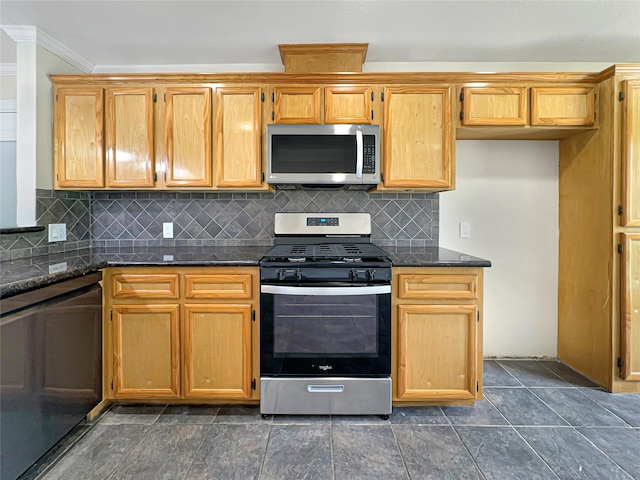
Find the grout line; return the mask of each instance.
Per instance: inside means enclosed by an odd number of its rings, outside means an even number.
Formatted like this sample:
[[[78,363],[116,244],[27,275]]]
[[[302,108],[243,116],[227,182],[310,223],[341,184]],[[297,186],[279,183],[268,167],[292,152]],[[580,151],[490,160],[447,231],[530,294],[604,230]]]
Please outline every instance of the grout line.
[[[332,476],[332,480],[335,480],[335,458],[334,453],[333,422],[332,417],[333,416],[329,415],[329,424],[330,444],[331,466]]]
[[[200,444],[196,450],[191,463],[188,468],[187,468],[183,477],[183,480],[187,478],[197,458],[197,456],[209,434],[211,429],[211,425],[195,425],[201,427],[204,431],[206,427],[210,427],[206,430],[208,431],[203,432],[203,437]],[[182,425],[180,424],[173,424],[176,425]],[[184,425],[186,424],[181,424]]]
[[[469,455],[477,470],[479,472],[483,479],[487,478],[485,474],[482,470],[476,459],[465,442],[463,440],[458,431],[456,427],[452,425],[451,427],[454,433],[462,445]],[[508,425],[504,425],[501,427],[508,427]]]
[[[393,425],[390,424],[390,429],[397,447],[400,454],[401,459],[408,479],[411,480],[411,475],[405,461],[405,455],[402,450],[402,448],[400,444],[397,439]]]
[[[553,474],[556,478],[560,479],[560,477],[555,471],[544,459],[539,452],[537,452],[533,446],[523,437],[517,429],[516,427],[512,426],[512,428],[518,437],[520,437],[522,440],[534,453],[548,468]]]
[[[576,427],[572,427],[575,431],[590,443],[594,448],[602,453],[604,457],[611,461],[614,465],[618,466],[621,471],[630,478],[633,478],[619,463],[615,461],[610,457],[609,457],[605,451],[601,449],[593,442],[587,437]],[[626,428],[624,427],[605,427],[599,426],[601,427],[579,427],[582,428]]]
[[[262,456],[261,455],[262,460],[260,463],[260,467],[258,473],[257,479],[258,479],[262,478],[262,474],[265,462],[271,435],[272,430],[273,426],[273,422],[268,423],[269,429]]]
[[[615,412],[613,411],[605,405],[604,405],[597,400],[585,394],[581,389],[577,389],[578,391],[588,399],[592,401],[609,412],[613,415],[625,422],[628,426],[633,427],[627,420],[619,415]],[[611,394],[609,395],[613,395],[615,394]]]

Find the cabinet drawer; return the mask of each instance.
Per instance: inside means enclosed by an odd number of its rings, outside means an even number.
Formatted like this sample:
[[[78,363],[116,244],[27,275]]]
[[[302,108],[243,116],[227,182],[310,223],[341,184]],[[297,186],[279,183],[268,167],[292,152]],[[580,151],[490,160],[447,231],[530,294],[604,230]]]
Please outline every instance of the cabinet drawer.
[[[595,87],[531,87],[531,125],[559,125],[580,126],[595,125]]]
[[[178,274],[114,274],[112,277],[112,298],[160,298],[175,299],[179,298],[178,278]]]
[[[237,275],[225,274],[201,275],[185,274],[185,298],[192,299],[203,299],[207,298],[216,299],[222,298],[229,299],[252,299],[252,275],[248,274],[239,274]]]
[[[422,274],[415,275],[407,274],[400,274],[398,277],[398,298],[403,299],[477,299],[478,295],[478,279],[477,275],[453,274],[449,275],[443,274],[432,274],[434,275]]]

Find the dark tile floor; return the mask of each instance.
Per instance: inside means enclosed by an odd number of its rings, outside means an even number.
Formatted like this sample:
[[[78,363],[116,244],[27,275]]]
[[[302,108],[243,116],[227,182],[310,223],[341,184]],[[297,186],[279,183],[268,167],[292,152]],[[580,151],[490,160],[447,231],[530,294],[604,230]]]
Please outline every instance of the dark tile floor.
[[[142,480],[259,479],[270,480],[333,479],[337,480],[414,479],[640,479],[640,394],[608,394],[556,361],[486,360],[484,364],[485,399],[472,407],[395,407],[389,421],[373,416],[356,417],[328,416],[278,416],[263,421],[257,407],[217,406],[146,406],[114,405],[93,426],[81,425],[22,479],[54,480],[129,479]]]

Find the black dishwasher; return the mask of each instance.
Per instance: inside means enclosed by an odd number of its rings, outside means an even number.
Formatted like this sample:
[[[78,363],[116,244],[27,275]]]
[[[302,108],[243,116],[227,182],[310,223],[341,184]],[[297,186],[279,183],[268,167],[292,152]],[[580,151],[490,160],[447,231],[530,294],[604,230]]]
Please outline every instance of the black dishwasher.
[[[98,282],[101,278],[101,273],[94,273],[4,299],[0,303],[0,448],[1,458],[0,478],[8,480],[15,479],[34,463],[76,425],[102,400],[102,294]]]

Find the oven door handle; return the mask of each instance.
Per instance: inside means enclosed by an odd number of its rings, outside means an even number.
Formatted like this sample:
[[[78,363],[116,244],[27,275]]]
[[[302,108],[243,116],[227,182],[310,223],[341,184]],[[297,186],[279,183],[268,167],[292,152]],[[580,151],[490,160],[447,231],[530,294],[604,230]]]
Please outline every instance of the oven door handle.
[[[261,293],[273,294],[296,295],[323,296],[345,296],[366,295],[387,294],[391,294],[391,285],[366,286],[360,287],[353,286],[345,287],[302,287],[292,286],[270,285],[261,285]]]

